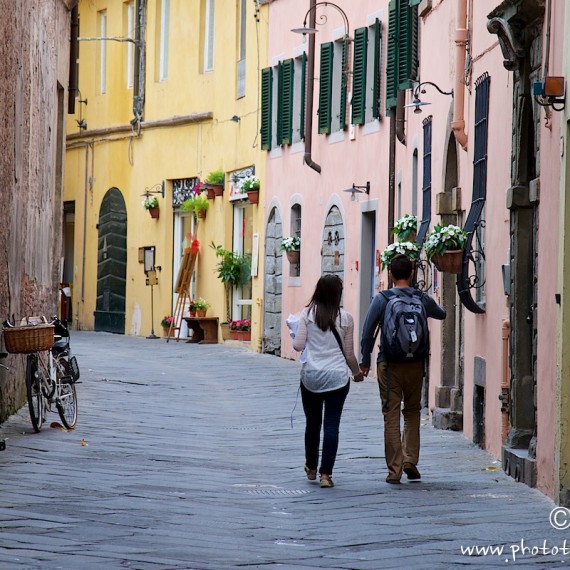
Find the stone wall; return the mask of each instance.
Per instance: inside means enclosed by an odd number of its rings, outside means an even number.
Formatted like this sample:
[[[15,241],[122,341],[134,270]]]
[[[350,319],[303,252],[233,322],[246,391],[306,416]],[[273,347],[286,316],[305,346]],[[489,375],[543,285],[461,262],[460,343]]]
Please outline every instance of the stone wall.
[[[0,69],[2,79],[0,83],[0,107],[2,114],[0,125],[0,139],[3,147],[0,153],[0,193],[2,200],[0,211],[0,322],[12,314],[18,319],[24,316],[37,314],[54,315],[57,311],[57,287],[59,279],[62,251],[62,187],[64,135],[64,111],[67,107],[66,92],[68,82],[70,14],[73,0],[0,0]],[[9,367],[8,372],[0,367],[0,421],[4,420],[25,402],[24,373],[25,359],[18,355],[10,355],[0,361]]]

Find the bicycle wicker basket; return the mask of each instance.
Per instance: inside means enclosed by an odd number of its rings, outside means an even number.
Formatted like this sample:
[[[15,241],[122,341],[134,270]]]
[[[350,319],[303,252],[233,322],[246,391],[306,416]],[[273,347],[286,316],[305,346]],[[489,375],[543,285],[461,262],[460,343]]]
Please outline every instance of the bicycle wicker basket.
[[[39,324],[28,326],[19,326],[11,328],[4,328],[3,330],[6,349],[8,353],[30,353],[45,350],[49,350],[54,345],[54,325],[48,324]]]

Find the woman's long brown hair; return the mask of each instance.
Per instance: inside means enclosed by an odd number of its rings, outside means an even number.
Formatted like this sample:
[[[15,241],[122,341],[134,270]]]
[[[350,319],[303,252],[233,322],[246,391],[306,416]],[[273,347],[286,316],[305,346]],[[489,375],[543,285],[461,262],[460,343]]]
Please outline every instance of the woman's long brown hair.
[[[336,275],[332,274],[328,274],[321,277],[318,281],[312,297],[308,305],[309,311],[314,308],[315,310],[315,321],[317,325],[321,330],[325,331],[331,328],[335,323],[340,310],[340,305],[343,289],[343,285],[342,280]]]

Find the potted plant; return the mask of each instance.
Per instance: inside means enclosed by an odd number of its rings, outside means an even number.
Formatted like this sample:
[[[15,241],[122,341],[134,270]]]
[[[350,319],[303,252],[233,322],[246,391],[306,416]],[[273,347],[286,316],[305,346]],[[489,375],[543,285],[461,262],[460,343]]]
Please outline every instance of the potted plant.
[[[232,340],[247,341],[251,341],[251,321],[247,319],[242,320],[233,320],[229,322],[230,338]]]
[[[206,191],[193,195],[182,203],[180,207],[182,211],[193,213],[196,217],[203,219],[206,217],[206,213],[209,207],[209,204]]]
[[[206,180],[207,185],[212,189],[215,196],[220,196],[223,194],[225,178],[225,172],[220,169],[210,172]]]
[[[161,321],[161,325],[163,329],[163,336],[167,337],[171,336],[170,337],[174,336],[174,330],[175,330],[173,326],[174,318],[172,315],[168,315],[163,317]]]
[[[149,212],[152,218],[157,219],[159,218],[159,203],[156,195],[151,198],[147,196],[142,203],[143,207]]]
[[[285,251],[290,264],[298,264],[300,261],[300,236],[290,236],[288,237],[282,237],[280,249],[283,251]]]
[[[243,178],[241,185],[241,193],[247,193],[249,201],[253,204],[257,204],[259,200],[259,196],[260,182],[258,178],[254,175]]]
[[[215,251],[216,256],[219,260],[216,267],[217,275],[224,286],[226,297],[226,322],[230,323],[231,317],[231,296],[233,288],[247,283],[251,278],[251,260],[249,255],[244,255],[225,249],[220,245],[215,245],[213,241],[210,245]]]
[[[444,226],[439,224],[427,235],[424,246],[428,260],[433,262],[437,269],[442,272],[457,274],[461,273],[463,266],[463,251],[467,241],[468,233],[456,225],[448,225]]]
[[[210,306],[210,304],[204,299],[200,297],[193,301],[194,306],[198,317],[205,317],[207,312],[207,310]]]
[[[195,303],[193,299],[190,299],[189,304],[189,316],[192,317],[196,317],[196,308]]]
[[[392,231],[392,235],[396,236],[398,241],[415,241],[417,234],[417,222],[418,224],[417,216],[409,214],[406,214],[396,222]]]
[[[413,242],[397,242],[390,244],[380,255],[382,267],[383,269],[388,267],[393,258],[397,255],[403,254],[407,255],[410,259],[415,260],[419,258],[420,249],[417,243]]]

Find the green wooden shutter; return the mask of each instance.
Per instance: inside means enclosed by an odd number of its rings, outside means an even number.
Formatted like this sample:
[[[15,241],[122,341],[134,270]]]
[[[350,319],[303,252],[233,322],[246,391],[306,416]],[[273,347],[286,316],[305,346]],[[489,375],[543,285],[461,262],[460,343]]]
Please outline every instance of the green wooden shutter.
[[[318,123],[319,134],[329,134],[331,130],[331,112],[332,90],[333,66],[333,60],[334,46],[332,42],[321,44],[320,75]]]
[[[294,89],[294,59],[289,59],[282,62],[281,71],[282,75],[281,84],[281,135],[280,144],[291,144],[292,140],[293,99]]]
[[[398,35],[397,0],[390,0],[389,5],[388,28],[387,56],[386,73],[386,108],[389,109],[396,107],[397,101],[397,41]]]
[[[366,84],[367,53],[368,35],[368,28],[357,28],[354,33],[353,73],[352,110],[352,124],[363,124],[365,120]]]
[[[412,7],[416,6],[420,4],[422,0],[409,0],[409,6]]]
[[[397,12],[398,16],[397,65],[397,90],[404,90],[412,87],[412,80],[416,78],[418,53],[418,24],[417,7],[410,7],[406,0],[399,0],[399,4]]]
[[[346,121],[347,93],[347,80],[348,60],[349,44],[348,40],[342,41],[342,44],[341,90],[340,97],[340,109],[339,118],[340,130],[344,130],[347,126]]]
[[[272,128],[272,106],[273,74],[273,69],[269,67],[262,69],[261,94],[261,127],[260,131],[261,135],[261,146],[262,150],[271,150]]]
[[[276,129],[276,141],[277,145],[282,145],[283,121],[283,67],[282,62],[279,62],[277,66],[277,106]]]
[[[301,115],[300,120],[300,135],[302,140],[306,139],[305,138],[305,115],[306,93],[306,66],[307,56],[304,52],[301,59],[301,94],[300,111]]]
[[[374,33],[374,60],[373,79],[372,110],[372,116],[375,118],[380,118],[381,114],[380,98],[381,90],[381,61],[382,39],[382,33],[380,19],[376,19],[373,27]]]

